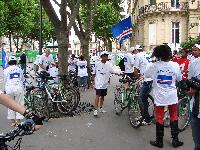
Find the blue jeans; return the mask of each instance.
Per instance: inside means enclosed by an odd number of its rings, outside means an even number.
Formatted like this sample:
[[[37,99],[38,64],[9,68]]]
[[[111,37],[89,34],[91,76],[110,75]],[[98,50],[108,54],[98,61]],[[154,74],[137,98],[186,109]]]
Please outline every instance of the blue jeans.
[[[144,81],[140,90],[140,96],[142,107],[141,105],[142,111],[141,110],[142,114],[143,120],[144,118],[146,122],[150,122],[151,120],[148,110],[149,103],[148,101],[148,97],[151,91],[152,87],[152,85],[153,81]]]
[[[195,144],[195,149],[193,150],[200,150],[200,118],[194,117],[192,115],[191,120],[191,124],[192,132],[193,140]]]
[[[85,87],[87,83],[87,76],[83,76],[85,77],[78,77],[78,82],[79,88],[81,86]]]
[[[21,69],[22,69],[24,74],[26,74],[26,64],[21,64]]]

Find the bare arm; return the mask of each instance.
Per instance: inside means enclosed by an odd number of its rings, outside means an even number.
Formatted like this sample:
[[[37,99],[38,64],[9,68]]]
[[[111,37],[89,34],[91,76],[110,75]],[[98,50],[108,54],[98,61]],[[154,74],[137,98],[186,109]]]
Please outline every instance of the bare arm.
[[[0,104],[1,104],[17,112],[18,112],[23,115],[26,109],[22,106],[13,100],[8,96],[4,94],[0,91],[1,92],[0,97]]]

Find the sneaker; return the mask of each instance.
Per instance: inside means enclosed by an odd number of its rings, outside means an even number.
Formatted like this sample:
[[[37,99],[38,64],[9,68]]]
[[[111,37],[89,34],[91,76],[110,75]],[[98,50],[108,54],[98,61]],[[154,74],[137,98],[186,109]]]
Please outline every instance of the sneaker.
[[[147,122],[146,120],[145,122],[145,118],[142,122],[143,127],[144,126],[149,125],[151,125],[152,121],[151,120]]]
[[[94,110],[94,115],[95,117],[98,116],[98,110]]]
[[[100,107],[99,112],[104,113],[108,112],[102,108],[101,109]]]

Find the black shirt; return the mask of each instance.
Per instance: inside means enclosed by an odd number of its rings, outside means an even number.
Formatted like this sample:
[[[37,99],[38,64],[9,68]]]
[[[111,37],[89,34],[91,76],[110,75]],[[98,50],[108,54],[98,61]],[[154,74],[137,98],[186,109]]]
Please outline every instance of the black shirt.
[[[23,53],[20,57],[20,64],[26,64],[26,55]]]

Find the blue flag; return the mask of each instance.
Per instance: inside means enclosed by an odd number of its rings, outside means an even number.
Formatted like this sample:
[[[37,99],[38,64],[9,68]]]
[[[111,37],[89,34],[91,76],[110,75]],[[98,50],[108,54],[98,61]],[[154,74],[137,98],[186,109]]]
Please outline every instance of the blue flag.
[[[4,70],[8,65],[8,61],[6,53],[5,48],[2,48],[2,66]]]
[[[131,37],[133,32],[133,28],[131,18],[131,16],[121,21],[117,24],[112,27],[112,31],[113,37],[117,39],[119,42],[119,43],[123,43],[124,40]]]

